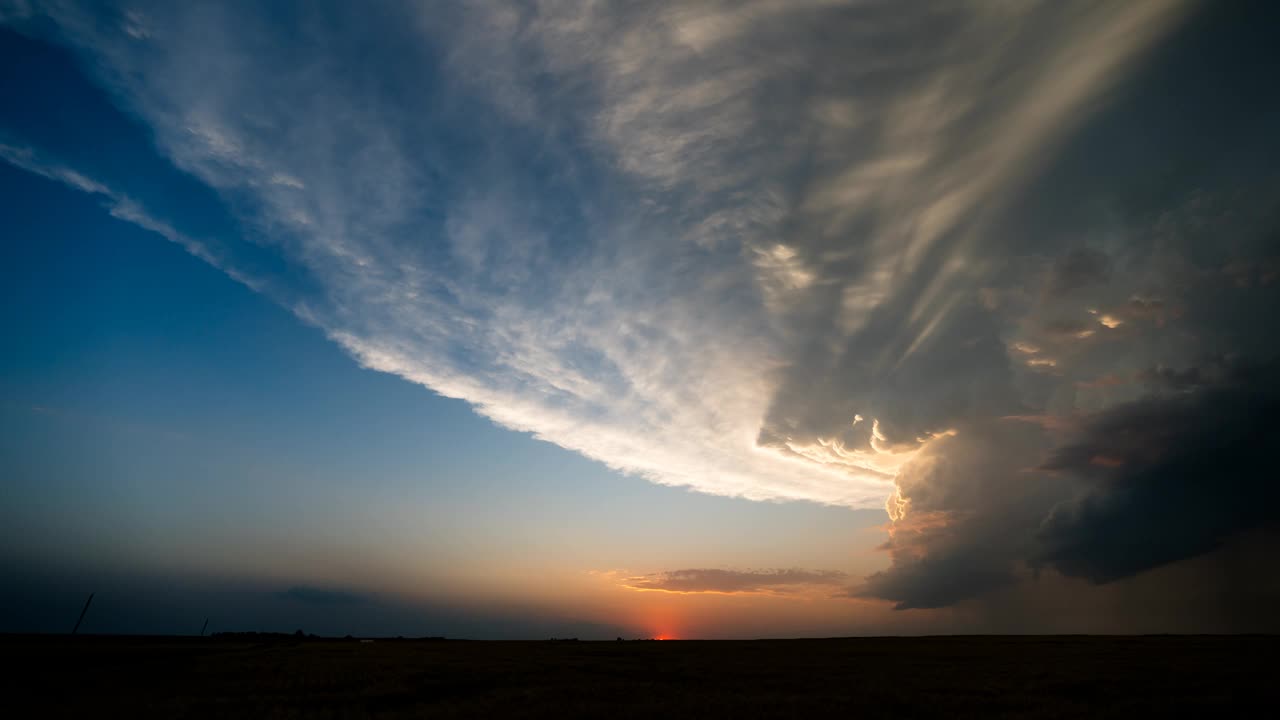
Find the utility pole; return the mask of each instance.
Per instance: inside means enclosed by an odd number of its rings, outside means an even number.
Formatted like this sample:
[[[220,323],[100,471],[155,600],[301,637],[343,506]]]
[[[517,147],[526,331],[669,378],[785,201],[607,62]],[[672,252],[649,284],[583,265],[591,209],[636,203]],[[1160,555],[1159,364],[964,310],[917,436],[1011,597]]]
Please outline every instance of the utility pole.
[[[207,628],[209,620],[210,619],[206,618],[200,632],[200,636],[203,637]]]
[[[94,597],[94,593],[91,592],[88,597],[85,604],[73,629],[71,634],[76,634]]]

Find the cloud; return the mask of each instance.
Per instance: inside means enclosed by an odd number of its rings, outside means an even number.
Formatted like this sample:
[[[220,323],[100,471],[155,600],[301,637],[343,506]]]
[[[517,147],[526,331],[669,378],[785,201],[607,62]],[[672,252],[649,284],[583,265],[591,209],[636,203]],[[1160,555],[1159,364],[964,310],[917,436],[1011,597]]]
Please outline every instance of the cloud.
[[[1046,322],[1041,329],[1047,334],[1062,339],[1085,339],[1095,334],[1097,330],[1093,323],[1082,319],[1057,319]]]
[[[1020,412],[999,332],[969,291],[989,272],[965,259],[978,249],[984,227],[1038,162],[1180,15],[1173,1],[1085,7],[935,4],[898,16],[892,3],[762,2],[747,4],[466,6],[421,12],[410,6],[320,13],[310,4],[284,5],[279,12],[141,2],[124,10],[68,2],[41,8],[117,101],[153,129],[156,146],[174,165],[217,190],[248,232],[293,269],[278,298],[363,363],[466,401],[494,421],[657,482],[753,499],[800,499],[858,507],[880,506],[899,467],[966,415]],[[288,40],[299,25],[313,29],[305,43]]]
[[[987,558],[974,556],[945,556],[928,558],[902,563],[896,563],[892,571],[875,573],[847,591],[847,596],[853,598],[873,598],[893,601],[895,610],[930,609],[950,606],[959,602],[1013,584],[1018,577],[1006,568],[993,567]]]
[[[624,587],[635,590],[680,593],[719,593],[724,594],[757,593],[788,594],[815,587],[837,586],[847,581],[847,576],[842,572],[822,570],[784,569],[760,570],[696,569],[685,569],[625,578],[619,583]]]
[[[968,428],[937,443],[902,469],[888,509],[894,520],[885,549],[891,556],[892,566],[849,588],[849,596],[892,601],[898,609],[943,607],[977,599],[1001,589],[1032,582],[1037,573],[1049,572],[1106,584],[1215,551],[1243,533],[1276,528],[1269,511],[1280,498],[1269,472],[1271,440],[1280,428],[1280,379],[1275,362],[1259,366],[1234,365],[1212,384],[1163,390],[1082,418],[1061,418],[1059,422],[1024,422],[1020,416]],[[1230,578],[1240,593],[1253,581],[1238,572]]]
[[[1047,291],[1054,295],[1064,294],[1075,289],[1103,283],[1107,280],[1110,270],[1110,258],[1104,253],[1098,250],[1089,248],[1080,248],[1067,253],[1056,260],[1053,267]]]
[[[891,565],[846,589],[850,597],[889,600],[899,609],[945,607],[1012,584],[1024,578],[1025,557],[1035,549],[1034,534],[1045,508],[1060,496],[1065,482],[1029,475],[1050,445],[1054,423],[1028,422],[1020,416],[971,422],[958,428],[957,434],[939,440],[901,469],[896,479],[897,488],[887,507],[892,521],[887,542],[880,548],[889,554]]]
[[[1160,365],[1145,369],[1138,374],[1136,378],[1157,390],[1185,391],[1223,382],[1227,373],[1233,370],[1229,359],[1224,357],[1215,357],[1200,365],[1194,365],[1181,369]]]
[[[226,273],[230,277],[254,290],[262,290],[262,283],[233,267],[230,262],[211,251],[208,245],[179,231],[166,222],[151,215],[130,197],[63,165],[44,157],[33,148],[0,143],[0,159],[14,166],[53,181],[61,183],[77,190],[103,198],[106,210],[114,218],[131,223],[156,234],[186,250],[190,254]]]
[[[1228,381],[1181,394],[1152,396],[1107,410],[1091,420],[1075,439],[1055,451],[1043,467],[1048,470],[1067,473],[1088,483],[1089,489],[1082,497],[1059,504],[1047,515],[1037,536],[1044,547],[1035,560],[1068,575],[1103,583],[1214,550],[1236,533],[1277,525],[1271,510],[1280,499],[1280,491],[1273,479],[1271,446],[1280,433],[1280,366],[1273,365],[1240,371]]]

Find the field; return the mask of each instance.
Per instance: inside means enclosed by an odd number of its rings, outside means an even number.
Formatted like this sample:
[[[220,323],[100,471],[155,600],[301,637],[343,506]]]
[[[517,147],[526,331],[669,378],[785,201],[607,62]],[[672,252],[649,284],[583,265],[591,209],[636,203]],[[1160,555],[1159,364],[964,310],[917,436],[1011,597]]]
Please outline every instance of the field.
[[[750,641],[484,642],[441,640],[341,640],[274,638],[169,638],[89,636],[0,636],[5,668],[5,707],[21,711],[8,717],[49,716],[242,717],[775,717],[1052,717],[1246,716],[1251,708],[1275,707],[1280,695],[1275,668],[1280,637],[960,637]]]

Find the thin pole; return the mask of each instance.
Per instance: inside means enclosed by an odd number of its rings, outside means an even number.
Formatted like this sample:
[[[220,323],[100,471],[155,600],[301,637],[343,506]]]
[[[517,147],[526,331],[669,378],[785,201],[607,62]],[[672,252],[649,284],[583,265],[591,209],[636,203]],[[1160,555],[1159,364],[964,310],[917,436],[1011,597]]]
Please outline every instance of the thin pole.
[[[207,628],[207,627],[209,620],[210,619],[206,618],[200,632],[200,636],[203,637]]]
[[[77,633],[80,626],[94,597],[94,593],[91,592],[89,595],[76,623],[72,631],[73,635]]]

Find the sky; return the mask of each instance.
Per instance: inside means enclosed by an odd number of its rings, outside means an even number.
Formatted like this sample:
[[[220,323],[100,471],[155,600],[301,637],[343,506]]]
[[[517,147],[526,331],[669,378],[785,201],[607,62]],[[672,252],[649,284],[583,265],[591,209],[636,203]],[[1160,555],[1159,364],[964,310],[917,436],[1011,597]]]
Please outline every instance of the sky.
[[[68,632],[89,592],[97,593],[82,632],[186,633],[239,630],[487,638],[724,638],[959,633],[1280,632],[1276,477],[1269,451],[1280,420],[1280,144],[1273,6],[1265,2],[926,2],[857,1],[424,3],[0,1],[0,323],[0,573],[0,632]]]

